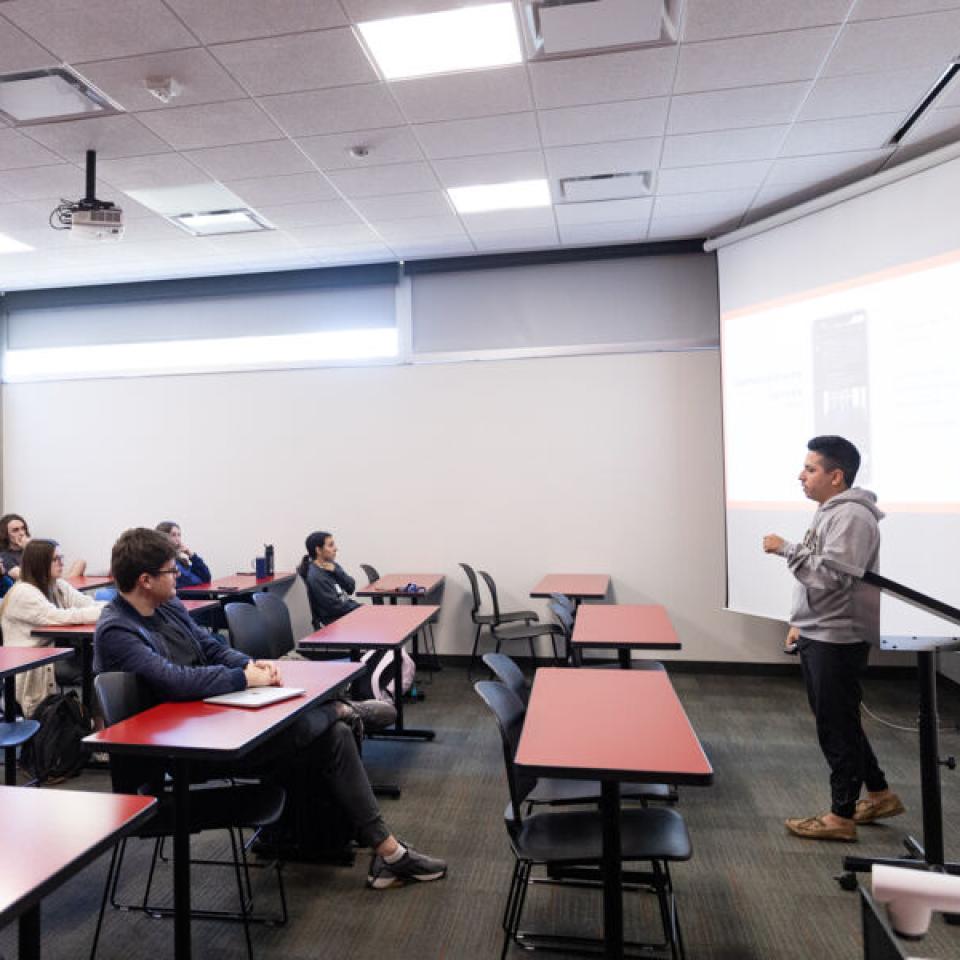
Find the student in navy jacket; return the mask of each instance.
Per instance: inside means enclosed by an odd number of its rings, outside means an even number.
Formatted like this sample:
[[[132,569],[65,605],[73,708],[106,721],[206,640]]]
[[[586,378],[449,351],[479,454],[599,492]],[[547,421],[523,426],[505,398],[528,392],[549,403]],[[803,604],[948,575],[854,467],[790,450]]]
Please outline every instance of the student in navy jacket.
[[[176,583],[177,589],[185,587],[208,583],[212,580],[211,572],[202,558],[183,543],[181,527],[173,521],[163,521],[156,526],[156,530],[168,536],[176,549],[175,561],[178,572]]]
[[[168,535],[138,527],[124,532],[112,548],[111,571],[120,594],[103,610],[94,637],[94,668],[96,672],[132,672],[142,678],[159,701],[187,701],[257,686],[277,685],[282,682],[275,662],[253,661],[193,621],[176,596],[175,548]],[[295,755],[297,762],[318,764],[331,793],[352,821],[359,843],[374,850],[367,882],[374,889],[442,878],[446,872],[446,863],[401,845],[385,826],[350,729],[338,720],[351,709],[335,702],[314,706],[255,753],[264,770]]]

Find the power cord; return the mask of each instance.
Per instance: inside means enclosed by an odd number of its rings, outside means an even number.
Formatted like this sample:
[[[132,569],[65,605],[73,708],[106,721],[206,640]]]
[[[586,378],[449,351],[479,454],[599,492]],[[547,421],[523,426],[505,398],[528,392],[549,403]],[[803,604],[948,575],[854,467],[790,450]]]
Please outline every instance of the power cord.
[[[892,729],[904,732],[913,733],[917,732],[918,728],[917,722],[911,726],[905,726],[885,719],[872,712],[864,702],[861,702],[861,710],[878,723]],[[960,723],[955,722],[952,726],[942,726],[938,728],[938,733],[960,733]]]

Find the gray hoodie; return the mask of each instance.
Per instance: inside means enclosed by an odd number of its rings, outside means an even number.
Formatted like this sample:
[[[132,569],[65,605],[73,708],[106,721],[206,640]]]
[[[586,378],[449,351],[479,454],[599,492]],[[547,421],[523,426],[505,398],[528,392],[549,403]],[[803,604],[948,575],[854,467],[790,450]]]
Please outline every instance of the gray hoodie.
[[[831,498],[819,506],[801,544],[786,543],[781,552],[797,581],[789,625],[799,628],[801,636],[824,642],[843,644],[879,641],[880,592],[849,575],[838,572],[825,564],[824,558],[833,559],[872,571],[877,571],[880,542],[878,522],[884,515],[876,506],[876,495],[870,491],[855,487]]]

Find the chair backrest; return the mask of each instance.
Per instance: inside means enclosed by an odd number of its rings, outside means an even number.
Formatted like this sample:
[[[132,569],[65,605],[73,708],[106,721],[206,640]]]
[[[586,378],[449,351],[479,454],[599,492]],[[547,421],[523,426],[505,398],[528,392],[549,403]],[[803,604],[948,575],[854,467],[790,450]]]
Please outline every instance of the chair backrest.
[[[567,640],[571,638],[573,631],[574,620],[573,607],[572,603],[562,603],[559,598],[562,595],[552,594],[548,606],[562,629]],[[565,596],[563,599],[568,600]]]
[[[513,659],[502,653],[485,653],[482,658],[483,662],[497,678],[502,683],[515,694],[522,703],[525,709],[529,701],[530,688],[522,671]]]
[[[500,611],[497,590],[495,583],[493,579],[488,572],[480,570],[479,572],[485,583],[490,594],[492,606],[492,611],[494,619],[494,625],[500,625]]]
[[[365,575],[368,579],[368,585],[380,579],[380,575],[376,568],[368,564],[359,564]],[[384,605],[384,597],[380,596],[375,596],[371,598],[373,605]]]
[[[262,615],[268,635],[268,641],[271,652],[271,658],[279,658],[294,649],[296,641],[293,632],[292,623],[289,610],[285,601],[275,594],[264,591],[253,593],[253,603]]]
[[[496,718],[501,737],[506,774],[509,788],[513,826],[518,829],[522,826],[522,803],[536,784],[535,778],[520,775],[516,769],[514,759],[522,730],[525,711],[523,705],[517,696],[503,684],[495,681],[480,681],[474,684],[474,689],[492,712]]]
[[[465,563],[461,562],[460,565],[467,577],[470,585],[472,596],[472,608],[470,612],[471,618],[476,624],[476,618],[479,613],[482,604],[478,580],[475,572],[472,567]]]
[[[155,705],[157,701],[147,685],[137,674],[125,672],[105,672],[94,677],[94,689],[105,726],[111,726]],[[163,776],[163,765],[158,766],[157,761],[131,757],[120,757],[113,755],[110,760],[112,788],[115,793],[135,793],[145,784],[152,782],[162,784]]]
[[[270,637],[263,613],[251,603],[237,602],[226,604],[224,608],[232,646],[253,659],[269,659],[273,656],[270,644]]]

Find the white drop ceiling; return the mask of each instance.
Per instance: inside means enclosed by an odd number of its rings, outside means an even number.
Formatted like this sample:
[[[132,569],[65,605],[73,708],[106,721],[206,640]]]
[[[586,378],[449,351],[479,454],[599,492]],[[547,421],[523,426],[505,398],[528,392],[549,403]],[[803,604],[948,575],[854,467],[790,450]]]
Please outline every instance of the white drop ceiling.
[[[0,290],[315,267],[327,265],[714,236],[960,138],[960,82],[951,84],[900,148],[886,147],[890,136],[960,49],[960,0],[684,0],[679,45],[595,53],[474,72],[383,83],[358,41],[353,23],[449,8],[478,0],[0,0],[0,73],[69,65],[123,108],[117,115],[15,127],[0,122],[0,232],[36,249],[0,256]],[[139,191],[221,184],[277,227],[271,232],[209,239],[189,237],[126,193]],[[86,149],[99,151],[97,195],[124,207],[128,236],[119,244],[84,244],[48,228],[48,214],[62,199],[81,197]],[[446,187],[548,176],[555,202],[551,208],[458,216],[445,196]],[[559,179],[648,170],[653,174],[649,197],[563,204]],[[147,92],[146,78],[175,78],[181,93],[165,105]]]

